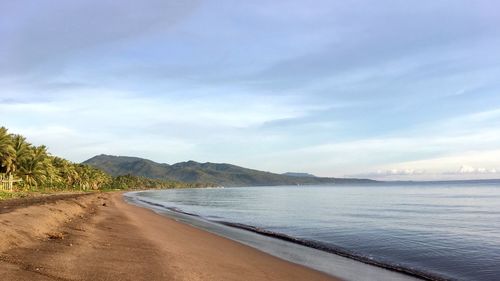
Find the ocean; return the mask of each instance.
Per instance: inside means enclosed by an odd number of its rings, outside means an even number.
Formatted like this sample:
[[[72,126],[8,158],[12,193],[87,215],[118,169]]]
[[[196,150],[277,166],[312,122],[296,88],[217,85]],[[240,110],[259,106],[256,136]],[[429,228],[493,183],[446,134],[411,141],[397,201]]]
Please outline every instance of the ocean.
[[[248,230],[279,239],[318,249],[324,252],[337,254],[348,258],[432,280],[500,280],[500,181],[477,182],[409,183],[386,183],[367,185],[295,186],[222,188],[204,189],[180,189],[138,192],[134,195],[143,202],[204,220]]]

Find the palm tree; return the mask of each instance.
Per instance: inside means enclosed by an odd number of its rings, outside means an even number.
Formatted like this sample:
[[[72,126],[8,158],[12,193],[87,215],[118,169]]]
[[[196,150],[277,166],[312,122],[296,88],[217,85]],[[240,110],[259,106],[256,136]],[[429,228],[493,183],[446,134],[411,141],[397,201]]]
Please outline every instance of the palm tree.
[[[46,177],[44,166],[40,160],[33,157],[31,157],[23,161],[19,171],[22,176],[24,181],[28,186],[33,187],[37,187],[45,181]]]
[[[88,165],[84,165],[86,166],[85,170],[88,174],[89,176],[89,180],[88,185],[89,185],[91,189],[96,190],[100,188],[104,185],[109,183],[111,179],[110,178],[109,176],[102,171],[98,169],[92,167]]]
[[[60,183],[61,179],[58,172],[57,168],[52,165],[52,157],[47,157],[42,163],[42,165],[44,169],[44,175],[46,180],[46,184],[48,184],[50,188],[54,188],[54,184]]]
[[[48,156],[47,149],[48,148],[44,145],[40,145],[42,146],[35,147],[33,150],[33,157],[38,160],[43,162]]]
[[[20,166],[19,173],[23,178],[25,183],[29,186],[38,188],[40,184],[41,186],[47,179],[47,165],[48,161],[46,161],[48,156],[46,151],[46,147],[42,145],[43,146],[34,147],[31,151],[31,155],[22,161]]]
[[[13,157],[15,153],[14,149],[12,145],[12,138],[8,133],[7,129],[4,127],[0,127],[0,173],[10,173],[12,168]]]
[[[74,170],[70,168],[72,168],[71,163],[68,161],[62,158],[58,157],[51,157],[51,164],[54,169],[56,173],[57,182],[60,187],[64,189],[73,184],[73,180]]]
[[[11,171],[14,173],[18,170],[21,165],[22,162],[29,157],[31,152],[30,149],[30,144],[26,142],[26,140],[23,136],[19,135],[13,135],[12,137],[12,141],[14,152],[14,156],[13,158]]]

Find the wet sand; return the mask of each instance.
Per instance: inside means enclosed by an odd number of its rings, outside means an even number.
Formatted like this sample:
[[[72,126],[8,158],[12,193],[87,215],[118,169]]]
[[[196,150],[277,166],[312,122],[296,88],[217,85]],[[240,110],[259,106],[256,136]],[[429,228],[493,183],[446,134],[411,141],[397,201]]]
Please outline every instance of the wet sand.
[[[159,215],[149,210],[125,203],[120,193],[107,193],[76,196],[48,202],[44,204],[21,206],[0,214],[0,275],[3,280],[249,280],[337,280],[332,277],[317,271],[279,259],[244,245]]]

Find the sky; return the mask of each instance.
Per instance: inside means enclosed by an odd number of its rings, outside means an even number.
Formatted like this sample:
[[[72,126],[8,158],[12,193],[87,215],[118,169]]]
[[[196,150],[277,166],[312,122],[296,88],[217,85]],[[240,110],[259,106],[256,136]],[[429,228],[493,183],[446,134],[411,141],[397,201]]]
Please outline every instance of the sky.
[[[25,136],[36,145],[45,144],[53,154],[79,163],[97,154],[137,156],[169,164],[182,161],[223,162],[273,172],[308,172],[319,176],[364,177],[379,179],[463,179],[500,178],[500,5],[498,1],[464,0],[395,0],[363,1],[354,0],[274,1],[175,0],[123,1],[99,0],[0,0],[0,125]]]

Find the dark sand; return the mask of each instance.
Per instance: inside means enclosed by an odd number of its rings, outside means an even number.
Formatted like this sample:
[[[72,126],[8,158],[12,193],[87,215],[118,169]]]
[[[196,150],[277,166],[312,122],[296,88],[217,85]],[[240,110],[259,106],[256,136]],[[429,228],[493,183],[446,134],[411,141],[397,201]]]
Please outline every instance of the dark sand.
[[[43,202],[19,204],[0,215],[0,280],[7,280],[246,280],[337,280],[327,275],[277,258],[236,242],[181,223],[148,210],[125,203],[119,193],[81,195]]]

